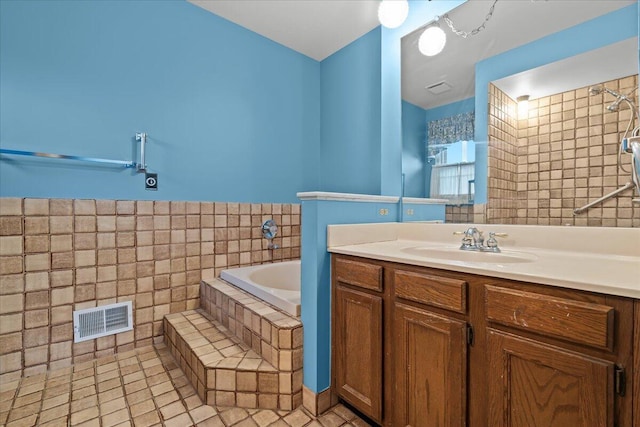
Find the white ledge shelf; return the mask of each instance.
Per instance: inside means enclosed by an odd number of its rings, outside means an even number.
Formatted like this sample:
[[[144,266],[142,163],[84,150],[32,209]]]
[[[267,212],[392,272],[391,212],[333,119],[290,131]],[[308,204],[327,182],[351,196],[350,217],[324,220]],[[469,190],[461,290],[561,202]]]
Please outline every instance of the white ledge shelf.
[[[399,197],[395,196],[368,195],[364,194],[328,192],[315,192],[303,192],[297,193],[297,197],[301,200],[316,200],[339,201],[363,202],[376,203],[399,203]],[[444,199],[418,198],[410,197],[403,197],[403,203],[408,204],[435,204],[440,205],[448,203],[448,200]]]

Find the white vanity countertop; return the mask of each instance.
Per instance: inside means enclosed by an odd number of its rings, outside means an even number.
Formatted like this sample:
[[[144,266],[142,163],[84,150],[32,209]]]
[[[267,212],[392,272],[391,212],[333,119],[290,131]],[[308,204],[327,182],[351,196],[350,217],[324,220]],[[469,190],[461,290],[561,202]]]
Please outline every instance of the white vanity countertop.
[[[328,229],[328,252],[401,263],[523,281],[640,299],[640,229],[596,227],[524,226],[477,224],[388,223],[380,224],[331,225]],[[463,231],[472,225],[483,231],[486,240],[490,231],[508,233],[508,237],[498,239],[502,254],[492,259],[493,253],[480,253],[458,250],[462,236],[453,235],[453,231]],[[514,255],[524,257],[526,262],[501,262],[500,256]],[[432,249],[438,251],[438,257],[430,257],[428,252]],[[481,262],[463,260],[474,257],[478,254]],[[454,259],[459,254],[462,259]]]

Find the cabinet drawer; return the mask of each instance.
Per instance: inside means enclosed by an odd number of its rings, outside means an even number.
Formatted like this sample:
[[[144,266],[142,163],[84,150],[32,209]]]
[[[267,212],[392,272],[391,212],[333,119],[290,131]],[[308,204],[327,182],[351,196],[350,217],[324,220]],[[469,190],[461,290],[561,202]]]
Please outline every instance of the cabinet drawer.
[[[340,258],[336,258],[334,266],[334,274],[337,281],[359,287],[378,291],[382,291],[382,275],[383,271],[382,267],[377,265]]]
[[[573,342],[599,348],[613,349],[614,308],[608,306],[529,292],[493,286],[485,285],[486,315],[487,319],[505,325],[564,339]]]
[[[459,313],[465,313],[467,306],[467,282],[460,280],[418,273],[402,271],[394,271],[394,279],[396,296],[400,298],[450,310]]]

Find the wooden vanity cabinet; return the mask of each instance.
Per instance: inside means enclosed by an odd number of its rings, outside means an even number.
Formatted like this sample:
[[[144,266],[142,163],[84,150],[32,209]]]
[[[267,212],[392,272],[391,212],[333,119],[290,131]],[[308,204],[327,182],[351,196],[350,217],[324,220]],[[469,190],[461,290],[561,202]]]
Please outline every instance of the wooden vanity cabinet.
[[[337,285],[335,291],[336,312],[341,314],[334,319],[336,323],[334,330],[334,351],[336,355],[334,368],[335,372],[335,384],[339,395],[354,406],[377,422],[382,422],[382,374],[383,370],[382,337],[382,297],[353,290],[341,285]]]
[[[346,401],[378,423],[382,423],[383,400],[383,333],[382,324],[383,320],[382,275],[382,267],[354,261],[340,259],[333,262],[333,300],[334,314],[332,322],[333,346],[333,386],[336,393]]]
[[[539,426],[632,426],[632,392],[625,383],[633,371],[633,299],[503,281],[497,285],[484,285],[489,375],[489,425],[499,427],[530,425]]]
[[[389,275],[394,289],[393,324],[393,349],[394,355],[393,378],[395,390],[392,425],[419,427],[442,426],[466,426],[467,377],[467,344],[466,297],[467,285],[465,281],[445,278],[412,271],[393,270]],[[459,313],[458,319],[448,312]],[[435,313],[434,307],[445,309]]]
[[[634,416],[633,407],[640,408],[639,399],[640,332],[640,328],[640,302],[631,299],[467,274],[338,255],[332,255],[333,314],[333,361],[332,380],[334,393],[379,424],[387,426],[455,426],[502,427],[537,426],[632,427],[640,424],[640,414]]]

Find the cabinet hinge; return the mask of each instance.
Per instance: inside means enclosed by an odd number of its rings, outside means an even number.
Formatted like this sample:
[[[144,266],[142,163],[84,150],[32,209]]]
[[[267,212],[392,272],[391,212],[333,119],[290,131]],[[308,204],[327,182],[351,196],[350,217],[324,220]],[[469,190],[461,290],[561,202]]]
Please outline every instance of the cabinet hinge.
[[[626,376],[625,369],[619,366],[615,366],[614,371],[614,383],[615,393],[620,396],[625,396],[626,380]]]
[[[467,327],[467,343],[469,346],[473,346],[474,342],[474,330],[472,325],[468,324]]]

